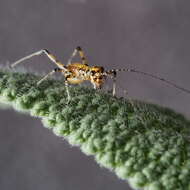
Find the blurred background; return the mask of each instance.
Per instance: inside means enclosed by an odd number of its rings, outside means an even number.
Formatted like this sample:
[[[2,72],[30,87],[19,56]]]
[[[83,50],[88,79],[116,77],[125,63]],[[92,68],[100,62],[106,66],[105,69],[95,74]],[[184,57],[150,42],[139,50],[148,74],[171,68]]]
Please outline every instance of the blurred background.
[[[186,88],[190,88],[189,79],[190,63],[190,13],[189,8],[190,2],[183,0],[162,0],[158,1],[152,0],[98,0],[94,1],[90,0],[35,0],[31,1],[23,0],[0,0],[0,64],[4,65],[41,49],[46,48],[65,64],[75,47],[80,45],[84,50],[90,64],[103,66],[108,69],[130,67],[161,76]],[[0,110],[0,189],[5,190],[13,189],[18,190],[52,190],[71,190],[75,189],[82,190],[86,189],[97,190],[101,189],[108,190],[114,189],[125,190],[130,188],[126,182],[117,178],[115,174],[98,166],[92,157],[86,157],[77,147],[72,147],[64,140],[55,136],[52,132],[44,128],[39,119],[16,113],[12,110]],[[117,80],[118,85],[117,92],[119,96],[126,96],[124,92],[127,89],[128,97],[154,103],[171,108],[189,117],[190,115],[189,100],[190,96],[159,81],[132,73],[119,73]],[[55,67],[44,55],[34,58],[21,66],[30,72],[47,72]]]

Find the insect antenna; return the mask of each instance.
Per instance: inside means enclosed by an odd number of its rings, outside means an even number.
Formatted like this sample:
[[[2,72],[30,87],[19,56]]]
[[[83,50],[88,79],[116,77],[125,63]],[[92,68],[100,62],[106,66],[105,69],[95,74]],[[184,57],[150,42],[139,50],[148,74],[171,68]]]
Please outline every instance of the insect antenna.
[[[113,73],[120,72],[130,72],[137,73],[143,75],[148,76],[155,79],[159,80],[170,85],[171,86],[175,87],[175,88],[185,92],[189,94],[190,94],[190,90],[182,87],[166,79],[153,74],[142,71],[141,71],[134,69],[126,68],[124,69],[115,69],[109,70],[105,72],[107,76],[108,75],[112,75]]]

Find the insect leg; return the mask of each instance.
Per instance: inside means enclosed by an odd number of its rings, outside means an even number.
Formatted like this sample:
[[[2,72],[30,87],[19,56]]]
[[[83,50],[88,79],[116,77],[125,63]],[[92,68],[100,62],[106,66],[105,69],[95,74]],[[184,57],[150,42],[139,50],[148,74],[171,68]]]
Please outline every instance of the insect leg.
[[[59,68],[56,68],[54,69],[43,77],[43,78],[38,81],[37,84],[38,85],[44,81],[45,80],[56,72],[61,71],[63,70]]]
[[[90,83],[92,84],[94,89],[97,89],[96,84],[92,82]]]
[[[102,76],[108,76],[112,79],[113,83],[112,90],[112,95],[115,96],[116,94],[116,78],[117,74],[116,70],[110,70],[112,71],[107,71],[102,74]]]
[[[83,64],[88,65],[88,62],[84,54],[84,52],[80,46],[79,46],[76,48],[75,49],[72,54],[68,61],[68,65],[69,63],[70,65],[73,58],[74,57],[75,57],[78,52],[80,57],[81,57],[82,63]]]
[[[67,98],[68,102],[66,103],[69,103],[71,99],[70,93],[69,90],[69,85],[66,77],[65,82],[65,86],[67,94]]]
[[[113,88],[112,91],[113,89],[112,94],[114,97],[116,94],[116,77],[114,77],[113,80]]]
[[[113,81],[113,85],[112,94],[114,97],[116,94],[116,72],[113,72],[113,78],[112,76]]]
[[[57,60],[55,56],[51,54],[48,50],[44,49],[41,50],[36,52],[22,58],[18,60],[12,64],[11,63],[11,67],[14,67],[18,64],[35,56],[39,55],[44,54],[54,63],[60,68],[65,70],[64,66],[61,62]]]

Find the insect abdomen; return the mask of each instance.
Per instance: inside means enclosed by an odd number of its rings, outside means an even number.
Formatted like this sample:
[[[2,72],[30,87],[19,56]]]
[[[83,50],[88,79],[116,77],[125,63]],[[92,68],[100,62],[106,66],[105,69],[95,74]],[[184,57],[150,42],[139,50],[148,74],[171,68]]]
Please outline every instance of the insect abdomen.
[[[76,79],[81,80],[89,80],[89,66],[79,63],[73,63],[67,66],[68,71],[72,74],[71,75],[69,78],[76,78],[75,81]]]

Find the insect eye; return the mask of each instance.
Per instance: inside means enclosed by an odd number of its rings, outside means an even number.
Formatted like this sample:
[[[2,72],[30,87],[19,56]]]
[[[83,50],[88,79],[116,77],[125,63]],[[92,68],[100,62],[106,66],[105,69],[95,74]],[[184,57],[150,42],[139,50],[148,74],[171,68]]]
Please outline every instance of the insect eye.
[[[100,71],[103,72],[104,72],[104,68],[102,67],[100,67]]]

